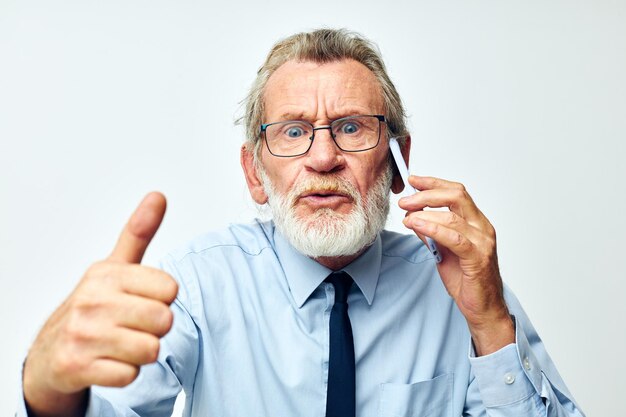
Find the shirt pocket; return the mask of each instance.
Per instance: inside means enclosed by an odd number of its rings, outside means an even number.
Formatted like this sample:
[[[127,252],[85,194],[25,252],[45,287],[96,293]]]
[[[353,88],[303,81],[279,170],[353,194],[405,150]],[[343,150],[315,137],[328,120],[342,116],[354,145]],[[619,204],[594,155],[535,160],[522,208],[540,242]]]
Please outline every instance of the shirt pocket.
[[[433,379],[410,384],[384,383],[380,385],[379,392],[380,397],[378,415],[380,417],[452,417],[452,409],[453,373],[441,375]]]

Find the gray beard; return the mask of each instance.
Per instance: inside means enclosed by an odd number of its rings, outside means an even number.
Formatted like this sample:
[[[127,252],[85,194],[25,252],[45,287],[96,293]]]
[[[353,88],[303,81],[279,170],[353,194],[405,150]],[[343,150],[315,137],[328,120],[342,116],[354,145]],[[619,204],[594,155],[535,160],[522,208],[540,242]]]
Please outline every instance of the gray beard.
[[[298,184],[285,195],[278,193],[264,170],[259,163],[257,171],[264,185],[274,222],[278,230],[291,244],[299,252],[311,258],[347,256],[353,255],[372,244],[384,227],[389,211],[389,194],[392,178],[391,165],[386,168],[366,195],[365,202],[356,188],[348,181],[340,177],[327,175]],[[338,190],[350,196],[355,203],[353,210],[346,214],[338,213],[328,208],[323,208],[304,218],[298,217],[294,208],[294,204],[303,191],[311,186]]]

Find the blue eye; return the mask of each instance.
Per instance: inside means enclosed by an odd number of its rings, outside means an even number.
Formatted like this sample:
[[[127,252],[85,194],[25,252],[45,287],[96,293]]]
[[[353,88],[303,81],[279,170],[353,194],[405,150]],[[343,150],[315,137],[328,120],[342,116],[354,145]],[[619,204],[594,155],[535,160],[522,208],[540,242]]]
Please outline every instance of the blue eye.
[[[297,138],[301,137],[305,133],[303,129],[300,127],[291,127],[286,131],[286,135],[290,138]]]
[[[349,122],[344,124],[341,128],[341,132],[345,134],[354,134],[358,132],[359,128],[359,126],[354,122]]]

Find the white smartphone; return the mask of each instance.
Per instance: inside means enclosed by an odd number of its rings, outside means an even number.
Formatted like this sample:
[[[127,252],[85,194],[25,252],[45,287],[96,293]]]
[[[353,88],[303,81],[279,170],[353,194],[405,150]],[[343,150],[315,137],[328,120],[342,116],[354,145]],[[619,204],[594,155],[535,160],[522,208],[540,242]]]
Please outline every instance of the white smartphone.
[[[408,180],[409,174],[408,168],[404,161],[396,136],[389,139],[389,145],[392,155],[405,186],[405,194],[410,195],[414,194],[418,192],[415,188],[410,185]],[[427,246],[437,263],[442,262],[442,257],[434,240],[426,235]]]

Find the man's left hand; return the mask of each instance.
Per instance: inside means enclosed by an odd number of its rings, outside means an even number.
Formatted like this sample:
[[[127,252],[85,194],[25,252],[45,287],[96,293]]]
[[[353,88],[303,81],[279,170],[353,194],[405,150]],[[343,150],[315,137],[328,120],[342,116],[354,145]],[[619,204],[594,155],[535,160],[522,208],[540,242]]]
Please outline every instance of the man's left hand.
[[[514,326],[503,297],[503,286],[499,270],[497,258],[495,229],[475,204],[462,184],[432,177],[409,176],[410,184],[422,192],[400,199],[399,206],[408,212],[403,222],[406,227],[413,230],[423,241],[425,235],[435,240],[443,259],[438,268],[443,283],[467,321],[477,355],[482,356],[496,351],[515,340]],[[448,208],[450,211],[422,211],[426,208]]]

